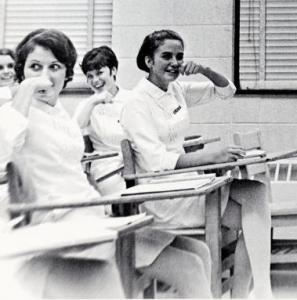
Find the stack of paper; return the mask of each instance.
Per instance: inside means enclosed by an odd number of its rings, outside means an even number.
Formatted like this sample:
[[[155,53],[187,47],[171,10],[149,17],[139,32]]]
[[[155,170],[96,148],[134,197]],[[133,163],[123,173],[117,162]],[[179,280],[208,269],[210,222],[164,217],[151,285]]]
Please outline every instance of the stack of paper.
[[[123,196],[126,195],[142,194],[153,193],[157,193],[177,191],[184,190],[192,190],[197,189],[209,183],[215,179],[215,174],[209,174],[205,175],[198,175],[194,177],[193,176],[177,178],[177,177],[162,179],[158,179],[152,180],[148,183],[144,184],[140,184],[136,186],[130,188],[126,190],[122,193]]]
[[[250,150],[246,151],[245,155],[242,156],[242,158],[246,158],[259,157],[264,157],[266,155],[266,151],[258,149],[252,149],[254,150]]]

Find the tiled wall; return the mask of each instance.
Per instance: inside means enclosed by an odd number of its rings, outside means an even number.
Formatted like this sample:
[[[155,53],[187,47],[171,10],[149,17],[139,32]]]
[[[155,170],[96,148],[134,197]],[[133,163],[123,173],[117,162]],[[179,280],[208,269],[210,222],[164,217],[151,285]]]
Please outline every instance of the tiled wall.
[[[204,65],[209,66],[233,79],[233,64],[234,0],[123,0],[113,0],[114,5],[113,22],[113,48],[117,54],[120,61],[118,79],[119,84],[125,88],[132,88],[145,73],[137,69],[135,58],[139,48],[145,36],[155,30],[166,28],[172,29],[180,33],[185,41],[186,47],[185,51],[186,59],[191,59]],[[221,136],[224,143],[231,143],[233,131],[246,131],[258,128],[262,130],[266,147],[271,150],[297,147],[297,97],[287,96],[280,97],[272,96],[236,96],[231,100],[199,107],[192,109],[190,113],[192,124],[191,130],[209,137],[216,136]],[[71,114],[76,104],[79,100],[64,96],[63,101]],[[193,79],[206,80],[201,76],[179,78],[183,80],[189,80]],[[86,96],[81,94],[81,98]]]

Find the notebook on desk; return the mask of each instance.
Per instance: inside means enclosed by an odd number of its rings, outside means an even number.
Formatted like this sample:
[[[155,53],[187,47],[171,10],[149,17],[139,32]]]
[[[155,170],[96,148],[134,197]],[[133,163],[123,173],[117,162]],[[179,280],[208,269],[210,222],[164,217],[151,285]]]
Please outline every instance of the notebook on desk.
[[[140,184],[136,186],[129,188],[122,193],[122,196],[131,195],[154,193],[170,192],[184,190],[194,190],[204,186],[211,182],[216,178],[215,174],[207,174],[205,175],[201,175],[185,177],[177,178],[179,177],[160,179],[154,179],[149,182],[144,184]]]
[[[262,157],[266,156],[267,152],[263,150],[257,149],[251,149],[253,150],[249,150],[245,152],[245,154],[244,156],[243,154],[241,158],[249,158],[258,157]]]

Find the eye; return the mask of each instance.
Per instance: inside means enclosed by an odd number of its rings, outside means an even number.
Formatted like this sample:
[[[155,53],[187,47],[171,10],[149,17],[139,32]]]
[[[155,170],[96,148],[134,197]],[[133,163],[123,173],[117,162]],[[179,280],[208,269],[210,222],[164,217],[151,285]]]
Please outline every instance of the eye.
[[[42,69],[40,68],[42,68],[40,64],[34,63],[32,64],[28,67],[34,71],[38,71]]]
[[[168,60],[170,59],[172,55],[168,53],[164,53],[162,56],[163,59]]]
[[[103,74],[103,72],[104,71],[100,70],[96,72],[96,75],[99,76]]]
[[[11,64],[7,64],[9,65],[7,66],[9,69],[13,69],[14,68],[14,64],[13,63],[9,63]]]
[[[87,74],[87,80],[92,80],[93,79],[93,75],[89,74]]]
[[[181,53],[176,55],[176,59],[180,61],[183,60],[184,56],[184,55],[185,54]]]
[[[3,70],[4,68],[4,66],[2,65],[0,65],[0,70]]]
[[[63,67],[58,64],[53,64],[49,67],[52,69],[56,71],[57,70],[59,70]]]

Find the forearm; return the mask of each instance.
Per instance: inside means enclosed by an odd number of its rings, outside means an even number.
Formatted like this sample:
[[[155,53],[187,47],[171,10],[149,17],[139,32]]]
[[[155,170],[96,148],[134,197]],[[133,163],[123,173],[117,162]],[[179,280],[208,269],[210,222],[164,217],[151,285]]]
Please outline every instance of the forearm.
[[[200,73],[206,77],[216,85],[216,86],[221,87],[225,87],[229,85],[229,83],[228,79],[224,76],[220,74],[208,67],[206,67],[200,66],[199,70],[199,74]]]
[[[92,103],[88,103],[81,111],[76,117],[76,120],[81,129],[82,129],[88,126],[90,122],[90,120],[91,114],[94,108],[94,105]]]
[[[35,88],[33,85],[31,85],[24,81],[20,84],[18,89],[15,94],[12,100],[12,107],[16,110],[21,114],[26,117],[28,116],[29,110],[32,100],[34,96]]]
[[[176,164],[175,170],[176,169],[188,168],[193,167],[214,163],[216,159],[216,154],[208,151],[202,150],[201,150],[194,152],[180,155],[180,156]]]

